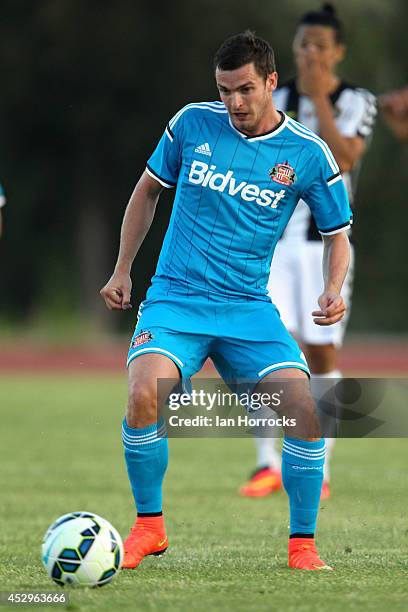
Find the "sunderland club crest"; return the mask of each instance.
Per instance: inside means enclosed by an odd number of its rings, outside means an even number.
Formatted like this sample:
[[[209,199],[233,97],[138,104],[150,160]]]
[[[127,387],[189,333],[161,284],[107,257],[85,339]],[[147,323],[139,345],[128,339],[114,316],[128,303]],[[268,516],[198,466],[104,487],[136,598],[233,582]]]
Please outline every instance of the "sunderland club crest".
[[[134,338],[131,343],[131,347],[132,349],[144,344],[148,342],[153,339],[153,336],[151,332],[141,330],[139,334],[135,337]]]
[[[296,176],[294,168],[287,162],[281,163],[277,163],[269,172],[270,177],[273,181],[283,185],[289,186],[293,184],[296,180]]]

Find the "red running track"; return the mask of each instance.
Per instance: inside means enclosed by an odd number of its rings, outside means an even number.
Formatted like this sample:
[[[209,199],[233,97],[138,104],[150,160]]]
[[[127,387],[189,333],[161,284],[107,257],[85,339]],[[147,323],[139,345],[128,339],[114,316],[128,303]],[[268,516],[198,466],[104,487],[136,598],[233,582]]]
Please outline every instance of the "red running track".
[[[124,372],[127,350],[127,342],[113,343],[91,346],[63,346],[59,347],[33,344],[3,345],[0,349],[0,376],[9,373],[30,373],[43,372],[97,374],[95,373]],[[375,341],[371,339],[365,340],[349,340],[342,350],[340,366],[345,374],[356,376],[408,376],[408,341],[400,342],[383,339]],[[213,369],[211,362],[207,361],[203,369],[203,374],[207,376],[212,375]]]

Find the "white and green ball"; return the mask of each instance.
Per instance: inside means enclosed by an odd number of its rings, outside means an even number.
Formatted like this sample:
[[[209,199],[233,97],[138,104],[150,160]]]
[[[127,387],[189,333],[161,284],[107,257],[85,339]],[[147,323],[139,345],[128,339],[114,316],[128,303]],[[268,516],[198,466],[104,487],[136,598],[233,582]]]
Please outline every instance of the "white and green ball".
[[[108,521],[90,512],[74,512],[60,517],[50,526],[45,535],[42,546],[42,560],[49,576],[59,585],[88,586],[86,587],[102,586],[111,581],[119,572],[123,558],[123,545],[120,535]]]

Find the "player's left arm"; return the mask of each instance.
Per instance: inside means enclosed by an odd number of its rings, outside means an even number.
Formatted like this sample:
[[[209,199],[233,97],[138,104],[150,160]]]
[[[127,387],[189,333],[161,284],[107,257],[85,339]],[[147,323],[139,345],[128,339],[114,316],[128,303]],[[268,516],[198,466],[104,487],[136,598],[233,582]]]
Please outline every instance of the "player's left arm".
[[[322,326],[331,325],[339,321],[344,317],[346,310],[346,306],[341,294],[341,289],[348,269],[350,258],[350,248],[348,236],[344,230],[333,235],[322,235],[324,245],[323,260],[324,291],[318,300],[320,309],[312,312],[313,319],[316,324]]]
[[[311,149],[312,154],[301,184],[301,197],[309,206],[324,243],[323,264],[324,291],[318,300],[320,310],[313,311],[314,322],[318,325],[331,325],[342,319],[345,313],[346,309],[341,293],[342,285],[348,269],[350,254],[349,240],[346,231],[350,227],[352,215],[346,189],[338,166],[331,152],[321,139],[316,139]]]

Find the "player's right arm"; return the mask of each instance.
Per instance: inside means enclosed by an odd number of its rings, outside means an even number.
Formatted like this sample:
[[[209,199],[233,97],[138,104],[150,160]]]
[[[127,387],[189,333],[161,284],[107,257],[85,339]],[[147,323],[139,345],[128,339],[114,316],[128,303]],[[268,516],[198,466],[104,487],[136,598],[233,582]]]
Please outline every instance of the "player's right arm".
[[[106,285],[101,289],[100,293],[109,309],[116,309],[120,310],[131,308],[130,299],[132,285],[130,275],[131,267],[135,257],[151,225],[159,197],[164,187],[145,171],[138,182],[133,192],[126,209],[121,230],[119,254],[112,276]]]
[[[184,111],[190,107],[187,106],[176,114],[169,123],[148,162],[145,171],[137,184],[128,204],[124,217],[121,232],[119,256],[112,277],[100,292],[108,308],[121,310],[131,308],[130,300],[131,286],[130,272],[133,261],[151,225],[159,196],[163,188],[171,189],[177,185],[182,159],[182,152]]]

